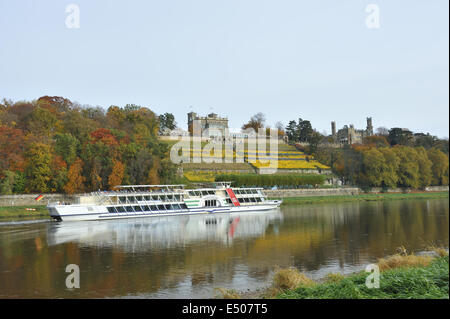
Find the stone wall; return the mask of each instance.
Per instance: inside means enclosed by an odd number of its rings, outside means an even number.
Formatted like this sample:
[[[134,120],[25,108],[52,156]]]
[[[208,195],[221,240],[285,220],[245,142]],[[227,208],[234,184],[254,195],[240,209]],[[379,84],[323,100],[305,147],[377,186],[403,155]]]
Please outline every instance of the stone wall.
[[[24,194],[22,195],[0,195],[0,206],[31,206],[46,205],[50,202],[66,202],[73,201],[74,197],[69,195],[59,194],[43,194],[44,197],[39,201],[34,200],[40,194]]]
[[[275,198],[292,197],[324,196],[334,196],[355,195],[364,194],[364,191],[359,188],[355,187],[343,187],[341,188],[335,188],[313,189],[291,189],[269,190],[265,190],[263,191],[266,196]],[[386,190],[387,193],[406,193],[418,191],[421,192],[425,191],[428,192],[442,192],[449,191],[449,186],[432,186],[427,188],[424,190],[403,189],[399,188]],[[378,193],[382,192],[382,188],[373,188],[367,193]]]
[[[275,198],[292,197],[325,196],[333,196],[356,195],[364,193],[362,190],[356,187],[344,187],[340,188],[298,189],[262,190],[266,196]],[[34,199],[40,194],[24,194],[22,195],[0,195],[0,206],[29,206],[46,205],[50,202],[73,202],[75,198],[74,196],[61,194],[43,194],[43,199],[38,202]],[[425,191],[434,192],[440,192],[449,191],[449,186],[434,186],[425,188]],[[416,190],[407,190],[398,188],[387,190],[388,193],[398,193],[411,192]],[[368,192],[373,193],[381,192],[380,188],[374,188]]]
[[[407,193],[420,191],[433,192],[442,192],[449,191],[449,186],[429,186],[422,190],[408,189],[400,188],[388,189],[384,191],[387,193]],[[370,193],[378,193],[383,192],[383,188],[372,188],[367,192]]]
[[[334,188],[312,189],[292,189],[270,190],[264,190],[263,192],[266,196],[271,197],[281,198],[286,197],[297,197],[320,196],[334,196],[353,195],[357,195],[362,191],[358,188],[354,187],[347,187],[345,188]]]

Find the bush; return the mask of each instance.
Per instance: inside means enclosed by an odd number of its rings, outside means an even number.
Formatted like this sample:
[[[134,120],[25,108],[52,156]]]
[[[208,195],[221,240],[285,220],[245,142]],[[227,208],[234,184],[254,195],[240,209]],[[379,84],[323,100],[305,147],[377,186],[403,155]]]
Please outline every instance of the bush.
[[[298,188],[299,186],[314,185],[322,185],[325,181],[325,176],[321,175],[314,174],[306,175],[284,174],[270,174],[266,175],[246,174],[221,174],[216,176],[215,181],[219,182],[226,181],[230,181],[234,182],[233,186],[240,187],[252,187],[250,186],[267,187],[278,186],[280,187],[287,186],[290,188]]]

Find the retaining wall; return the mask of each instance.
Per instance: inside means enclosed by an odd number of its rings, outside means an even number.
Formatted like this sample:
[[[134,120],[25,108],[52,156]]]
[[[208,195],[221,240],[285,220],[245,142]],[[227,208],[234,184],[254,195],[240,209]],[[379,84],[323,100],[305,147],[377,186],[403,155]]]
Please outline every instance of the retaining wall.
[[[340,188],[304,189],[290,189],[268,190],[263,191],[266,196],[278,198],[289,197],[325,196],[332,196],[355,195],[364,193],[360,188],[354,187],[344,187]],[[34,199],[40,194],[23,194],[21,195],[0,195],[0,206],[29,206],[46,205],[50,202],[70,202],[74,200],[74,196],[61,194],[43,194],[43,199],[38,202]],[[449,186],[434,186],[425,188],[425,191],[434,192],[438,192],[449,191]],[[390,189],[385,192],[392,193],[402,193],[416,191],[409,189],[402,189],[399,188],[395,189]],[[381,188],[374,188],[369,191],[369,193],[374,193],[381,192]]]

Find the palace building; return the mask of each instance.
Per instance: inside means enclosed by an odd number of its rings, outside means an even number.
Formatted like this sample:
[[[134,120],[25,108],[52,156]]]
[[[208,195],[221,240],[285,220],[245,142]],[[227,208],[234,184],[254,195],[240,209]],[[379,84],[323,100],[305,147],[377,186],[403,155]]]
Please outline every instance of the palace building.
[[[355,144],[362,143],[364,138],[370,136],[374,135],[373,132],[372,118],[368,116],[367,121],[367,125],[365,130],[361,130],[355,129],[353,123],[349,126],[345,125],[342,129],[339,129],[336,133],[336,125],[335,121],[331,122],[332,137],[335,143],[340,145],[349,144]]]
[[[188,116],[188,129],[192,137],[193,136],[202,136],[207,129],[207,137],[216,136],[225,136],[229,134],[227,134],[228,128],[228,118],[224,117],[220,117],[215,113],[209,113],[206,117],[198,116],[196,112],[191,112],[187,114]],[[194,122],[198,127],[194,133]]]

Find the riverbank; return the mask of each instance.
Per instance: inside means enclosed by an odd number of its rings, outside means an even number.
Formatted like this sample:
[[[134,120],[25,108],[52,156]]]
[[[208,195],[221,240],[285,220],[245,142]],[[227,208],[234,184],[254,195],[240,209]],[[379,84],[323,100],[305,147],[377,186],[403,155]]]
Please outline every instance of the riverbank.
[[[426,266],[404,266],[383,271],[380,274],[380,284],[379,288],[368,288],[366,285],[366,279],[369,273],[363,272],[342,278],[338,275],[329,277],[324,283],[307,285],[300,286],[292,290],[285,291],[276,296],[277,299],[372,299],[449,299],[449,257],[448,256],[436,258]]]
[[[241,293],[232,290],[218,289],[220,294],[219,298],[232,299],[238,299],[242,298],[249,299],[271,298],[278,299],[449,299],[449,259],[448,252],[442,248],[436,248],[434,252],[425,255],[399,254],[378,260],[378,266],[380,271],[379,288],[368,288],[365,283],[369,273],[362,271],[345,276],[338,273],[331,273],[317,281],[311,279],[294,268],[282,269],[277,271],[274,276],[271,285],[261,291]]]
[[[336,202],[359,201],[373,201],[394,200],[417,199],[430,199],[449,198],[449,192],[412,192],[410,193],[386,193],[364,194],[353,195],[335,196],[327,196],[293,197],[289,197],[283,198],[283,202],[282,205],[305,204],[326,203]]]
[[[380,193],[334,196],[313,196],[291,197],[287,197],[283,198],[283,205],[311,204],[344,202],[351,201],[376,201],[393,200],[416,199],[432,199],[449,198],[449,192],[411,192],[409,193]],[[48,210],[45,205],[28,206],[0,206],[0,220],[25,219],[49,218]]]
[[[37,206],[14,206],[0,207],[0,221],[20,219],[20,220],[27,219],[36,219],[38,218],[43,219],[47,218],[50,219],[48,211],[45,205],[41,205]]]

